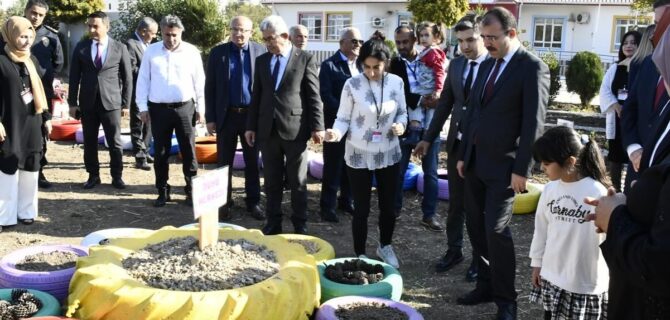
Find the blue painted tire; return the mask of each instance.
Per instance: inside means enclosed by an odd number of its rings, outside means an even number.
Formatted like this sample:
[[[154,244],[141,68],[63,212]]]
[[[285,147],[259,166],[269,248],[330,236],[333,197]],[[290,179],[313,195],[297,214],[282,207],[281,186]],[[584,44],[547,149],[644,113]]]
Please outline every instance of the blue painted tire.
[[[349,296],[353,295],[358,296],[376,297],[400,301],[403,290],[403,280],[398,270],[383,262],[370,259],[361,259],[370,264],[376,265],[378,264],[383,266],[385,275],[382,281],[374,284],[362,285],[354,285],[338,283],[330,280],[324,276],[325,267],[336,263],[358,258],[351,257],[347,258],[340,258],[325,261],[317,265],[321,284],[321,303],[331,299],[343,296]]]
[[[179,146],[176,138],[176,134],[172,133],[171,143],[171,147],[169,151],[169,155],[175,155],[179,153]],[[149,149],[149,153],[151,156],[155,156],[155,150],[154,145],[155,141],[153,139],[150,145]]]
[[[32,294],[41,301],[42,305],[38,312],[31,317],[50,316],[57,316],[61,314],[61,305],[57,299],[52,295],[46,292],[32,289],[28,289],[28,292]],[[0,289],[0,300],[10,301],[12,288],[6,289]]]
[[[392,308],[394,308],[403,312],[409,317],[409,320],[424,320],[423,316],[416,310],[407,304],[400,302],[387,299],[358,296],[344,296],[332,299],[331,299],[322,304],[316,313],[315,320],[339,320],[335,313],[341,306],[345,306],[354,303],[380,303]]]

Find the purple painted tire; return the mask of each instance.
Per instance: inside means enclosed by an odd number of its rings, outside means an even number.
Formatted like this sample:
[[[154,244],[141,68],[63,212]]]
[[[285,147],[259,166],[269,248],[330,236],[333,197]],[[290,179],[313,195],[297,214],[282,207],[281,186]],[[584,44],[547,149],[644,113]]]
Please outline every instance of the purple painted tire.
[[[448,172],[444,169],[438,169],[438,199],[445,200],[449,200]],[[422,171],[417,178],[417,191],[423,194],[424,190],[424,174]]]
[[[324,163],[323,156],[324,155],[310,152],[308,155],[308,171],[311,176],[317,179],[321,180],[323,176],[323,167]]]
[[[232,166],[233,170],[241,170],[245,169],[246,166],[244,158],[242,149],[237,149],[234,157],[233,164]],[[262,168],[262,154],[259,153],[258,164],[259,169]]]
[[[85,143],[84,142],[83,133],[83,129],[84,128],[80,127],[75,131],[75,139],[76,143],[81,144]],[[100,128],[98,134],[98,143],[100,144],[104,144],[105,142],[105,137],[104,132],[102,128]]]
[[[128,151],[132,151],[133,149],[132,140],[130,132],[126,132],[121,132],[120,137],[122,145],[122,150]],[[105,138],[104,133],[103,136],[99,138],[99,143],[104,144],[106,148],[110,148]]]
[[[344,296],[342,297],[334,298],[327,301],[321,305],[316,314],[315,320],[337,320],[335,312],[339,307],[353,303],[359,302],[366,303],[370,303],[374,302],[383,304],[406,313],[410,320],[424,320],[423,316],[416,310],[410,306],[404,303],[387,299],[379,298],[356,296]]]
[[[26,256],[42,252],[65,251],[72,252],[80,256],[87,256],[87,248],[81,246],[69,245],[44,245],[28,247],[14,251],[4,256],[0,261],[0,286],[32,289],[44,291],[51,294],[61,301],[67,297],[69,287],[69,283],[75,270],[75,267],[61,270],[45,272],[33,272],[20,270],[15,268],[16,263],[24,259]]]

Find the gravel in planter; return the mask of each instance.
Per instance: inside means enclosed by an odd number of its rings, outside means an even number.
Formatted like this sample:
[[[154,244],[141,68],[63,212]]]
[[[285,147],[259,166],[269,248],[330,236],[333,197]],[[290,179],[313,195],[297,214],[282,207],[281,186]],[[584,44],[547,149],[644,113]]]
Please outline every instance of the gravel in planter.
[[[13,289],[11,295],[11,301],[0,300],[0,319],[5,320],[10,320],[28,318],[36,314],[42,306],[42,302],[31,293],[24,289]]]
[[[261,245],[256,244],[243,239],[231,239],[223,240],[201,252],[198,247],[198,240],[193,237],[175,238],[148,246],[130,255],[121,262],[123,266],[133,278],[153,288],[193,292],[223,290],[248,286],[262,281],[276,274],[280,268],[274,252]]]
[[[393,308],[381,303],[373,302],[365,303],[367,302],[359,302],[341,306],[335,311],[335,314],[339,320],[409,320],[409,316],[400,310]]]
[[[382,265],[373,265],[359,259],[352,259],[326,266],[324,274],[329,280],[344,284],[360,285],[373,284],[379,282],[384,278],[384,270]]]
[[[305,250],[308,254],[312,255],[318,252],[319,248],[317,244],[311,241],[298,239],[289,239],[291,240],[287,240],[292,243],[296,243],[302,245],[305,249]]]
[[[76,253],[65,251],[53,251],[49,252],[41,252],[36,254],[24,256],[24,259],[17,263],[14,267],[19,270],[34,272],[46,272],[72,268],[76,266],[76,261],[79,257]]]

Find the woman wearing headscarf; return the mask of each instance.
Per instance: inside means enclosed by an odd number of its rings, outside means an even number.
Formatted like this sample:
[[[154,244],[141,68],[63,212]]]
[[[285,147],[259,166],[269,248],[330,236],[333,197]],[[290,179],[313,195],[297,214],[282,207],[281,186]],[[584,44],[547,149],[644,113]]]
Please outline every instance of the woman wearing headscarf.
[[[19,221],[25,224],[32,224],[37,215],[37,197],[38,175],[42,150],[41,129],[43,123],[42,112],[48,107],[38,68],[38,62],[31,54],[31,48],[36,32],[28,19],[14,16],[8,19],[2,26],[2,37],[5,44],[0,53],[0,125],[0,185],[3,189],[0,193],[0,232],[3,226],[15,225]]]

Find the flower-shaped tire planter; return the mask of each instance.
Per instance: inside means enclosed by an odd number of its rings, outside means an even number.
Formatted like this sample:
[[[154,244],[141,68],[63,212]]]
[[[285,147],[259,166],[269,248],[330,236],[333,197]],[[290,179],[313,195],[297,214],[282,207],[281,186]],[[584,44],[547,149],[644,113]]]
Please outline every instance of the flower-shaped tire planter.
[[[76,129],[81,128],[81,124],[79,120],[53,120],[52,123],[52,131],[49,136],[50,139],[56,141],[74,141],[76,137]]]
[[[39,290],[44,291],[52,295],[59,300],[64,300],[68,294],[68,289],[72,276],[75,271],[75,267],[60,270],[52,271],[35,272],[19,270],[15,268],[16,263],[22,261],[26,256],[46,252],[61,251],[72,252],[81,257],[88,255],[85,247],[70,245],[41,245],[28,247],[14,251],[4,256],[0,262],[0,287],[7,288],[22,288]]]
[[[404,303],[387,299],[357,296],[344,296],[329,300],[322,304],[316,314],[315,320],[339,320],[335,313],[340,307],[355,303],[379,303],[404,312],[409,318],[409,320],[424,320],[423,316],[410,306]]]
[[[29,293],[33,294],[37,299],[41,301],[42,306],[34,316],[34,317],[47,316],[55,316],[61,314],[61,305],[55,297],[48,293],[38,290],[28,289]],[[11,293],[12,289],[0,289],[0,300],[11,301]]]
[[[296,234],[280,234],[276,236],[283,238],[287,240],[298,240],[309,241],[316,244],[317,252],[312,255],[317,263],[321,261],[333,259],[335,258],[335,252],[334,248],[331,244],[324,240],[313,236]]]
[[[247,230],[247,229],[241,226],[233,224],[227,223],[219,223],[219,228],[225,229],[240,230]],[[178,228],[179,229],[197,229],[199,225],[199,223],[192,223],[190,224],[184,225]]]
[[[317,265],[321,284],[321,303],[333,298],[353,295],[360,296],[377,297],[389,299],[396,301],[400,301],[403,289],[403,281],[399,271],[387,264],[376,260],[368,259],[361,259],[366,262],[374,265],[379,264],[383,266],[384,270],[384,276],[383,280],[375,284],[361,285],[353,285],[334,282],[325,277],[324,273],[326,265],[330,265],[347,260],[358,259],[353,257],[341,258],[329,260],[322,262]]]
[[[80,245],[87,247],[95,245],[105,244],[109,240],[116,238],[130,237],[139,234],[152,232],[153,230],[148,229],[136,228],[112,228],[110,229],[105,229],[96,231],[89,234],[82,239]]]
[[[318,283],[318,275],[313,257],[304,254],[304,250],[282,239],[266,237],[258,230],[241,231],[224,229],[219,230],[220,239],[244,239],[262,245],[275,252],[280,268],[277,274],[257,284],[236,289],[202,292],[173,291],[149,287],[132,278],[122,266],[121,261],[129,255],[149,245],[173,238],[191,236],[197,237],[198,231],[171,227],[166,227],[142,237],[114,239],[109,245],[90,247],[90,257],[80,259],[74,276],[71,282],[67,316],[82,319],[141,319],[145,320],[160,319],[208,319],[265,319],[269,320],[306,319],[319,304],[320,290]]]
[[[516,194],[514,198],[513,209],[513,214],[526,214],[535,212],[541,194],[543,189],[543,185],[528,183],[527,186],[528,193]]]
[[[323,154],[319,153],[309,152],[308,155],[308,171],[311,176],[317,179],[321,180],[323,176],[323,169],[324,163]]]
[[[438,175],[438,199],[445,200],[449,200],[448,172],[444,169],[438,169],[437,173]],[[418,175],[417,182],[417,191],[423,194],[424,190],[424,172],[422,172]]]

